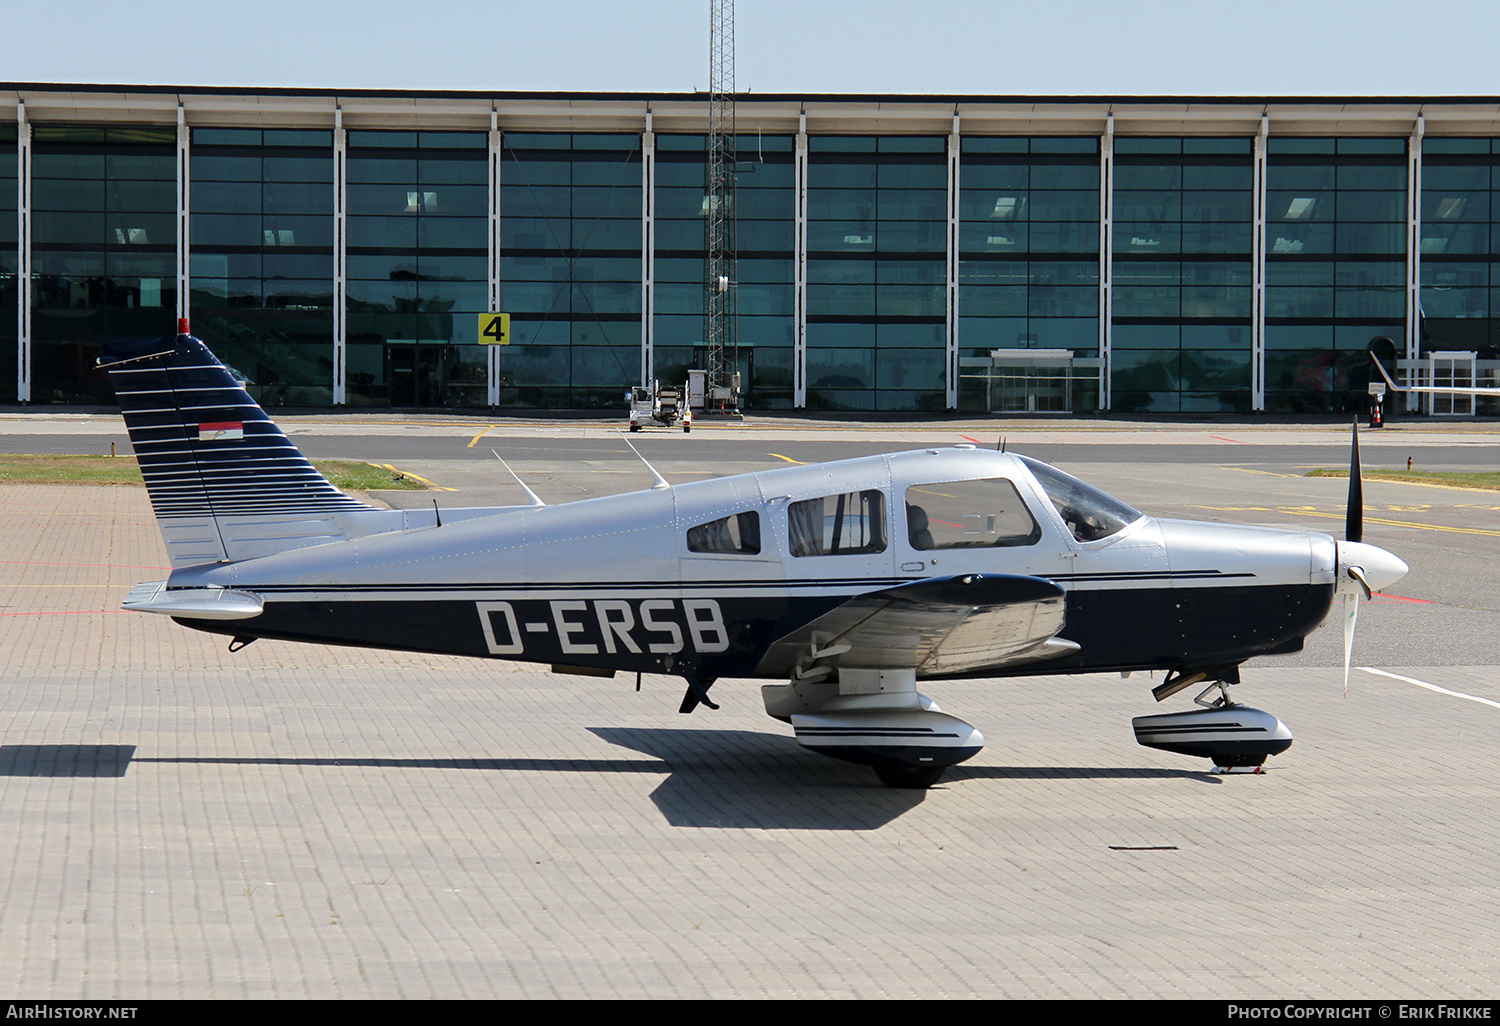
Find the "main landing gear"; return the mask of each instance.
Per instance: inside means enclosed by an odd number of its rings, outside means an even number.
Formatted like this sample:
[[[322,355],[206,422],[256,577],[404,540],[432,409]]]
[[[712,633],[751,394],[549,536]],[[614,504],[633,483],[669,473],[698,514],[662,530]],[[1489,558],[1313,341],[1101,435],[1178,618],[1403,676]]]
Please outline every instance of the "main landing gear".
[[[797,740],[805,749],[835,758],[872,767],[882,783],[892,788],[923,789],[938,783],[947,768],[973,757],[983,746],[983,736],[976,728],[956,717],[942,712],[930,698],[917,692],[914,669],[869,669],[842,667],[836,680],[828,680],[826,671],[807,670],[788,684],[762,686],[762,694],[768,714],[793,726]]]
[[[1234,702],[1229,698],[1227,681],[1219,680],[1212,683],[1193,700],[1201,709],[1183,712],[1136,717],[1132,721],[1137,740],[1141,745],[1180,754],[1210,758],[1215,772],[1261,772],[1266,757],[1284,752],[1293,743],[1293,735],[1284,723],[1269,713]],[[1204,699],[1217,688],[1219,696],[1209,702]],[[1169,678],[1166,687],[1179,683]]]

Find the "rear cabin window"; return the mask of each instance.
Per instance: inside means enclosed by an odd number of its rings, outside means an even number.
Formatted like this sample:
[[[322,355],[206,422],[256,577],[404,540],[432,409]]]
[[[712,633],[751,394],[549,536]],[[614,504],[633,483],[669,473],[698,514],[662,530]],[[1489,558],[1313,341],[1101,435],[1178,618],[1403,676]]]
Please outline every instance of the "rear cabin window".
[[[695,553],[758,555],[761,549],[759,515],[755,510],[732,515],[690,528],[687,533],[688,550]]]
[[[864,490],[792,503],[788,508],[788,532],[791,555],[800,557],[884,552],[887,546],[885,523],[885,496],[880,490]]]
[[[909,540],[915,550],[1025,546],[1035,544],[1041,539],[1041,529],[1010,480],[999,478],[925,484],[908,488],[905,497]]]

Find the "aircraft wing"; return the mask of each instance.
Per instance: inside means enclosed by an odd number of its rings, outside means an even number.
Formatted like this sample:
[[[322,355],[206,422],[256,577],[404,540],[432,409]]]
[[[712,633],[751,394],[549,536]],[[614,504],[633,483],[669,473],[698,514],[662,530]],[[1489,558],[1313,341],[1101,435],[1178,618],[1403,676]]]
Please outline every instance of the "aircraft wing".
[[[1500,396],[1500,387],[1462,386],[1407,386],[1397,385],[1375,355],[1371,353],[1371,358],[1388,387],[1392,391],[1404,393],[1431,393],[1449,395]]]
[[[1040,577],[971,574],[927,580],[857,596],[772,643],[756,675],[789,674],[802,680],[824,675],[839,666],[916,670],[918,676],[933,676],[1056,657],[1079,650],[1077,644],[1056,638],[1064,623],[1065,591],[1057,585]]]

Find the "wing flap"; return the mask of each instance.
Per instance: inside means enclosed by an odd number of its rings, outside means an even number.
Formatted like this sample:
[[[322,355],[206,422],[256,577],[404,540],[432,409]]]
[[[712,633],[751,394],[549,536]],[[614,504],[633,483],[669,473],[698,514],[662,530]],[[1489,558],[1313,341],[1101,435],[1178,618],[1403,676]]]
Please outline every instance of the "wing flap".
[[[858,596],[776,641],[758,667],[757,675],[785,674],[805,678],[841,667],[916,669],[918,676],[935,676],[1058,656],[1077,649],[1073,644],[1053,641],[1064,625],[1065,591],[1054,583],[1036,577],[973,574],[921,582]]]

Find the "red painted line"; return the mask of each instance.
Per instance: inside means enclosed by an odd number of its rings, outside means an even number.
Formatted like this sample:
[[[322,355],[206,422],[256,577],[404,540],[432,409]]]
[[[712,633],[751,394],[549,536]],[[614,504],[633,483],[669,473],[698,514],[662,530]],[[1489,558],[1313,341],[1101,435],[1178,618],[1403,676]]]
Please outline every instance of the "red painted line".
[[[111,613],[123,611],[118,609],[112,609],[108,610],[57,611],[28,612],[0,613],[0,616],[20,616],[43,615],[72,615],[102,613]]]
[[[94,567],[105,567],[125,569],[140,569],[164,571],[170,571],[171,568],[158,566],[142,565],[104,564],[37,561],[22,561],[0,560],[0,565],[36,565],[59,566]]]
[[[1387,600],[1400,602],[1420,604],[1437,604],[1437,600],[1429,600],[1412,597],[1400,596],[1382,593],[1378,593],[1371,601]]]
[[[1252,445],[1257,443],[1240,440],[1231,439],[1220,436],[1209,436],[1212,440],[1217,440],[1232,444],[1245,444]]]
[[[969,442],[982,445],[987,443],[975,438],[961,434],[959,437]]]

